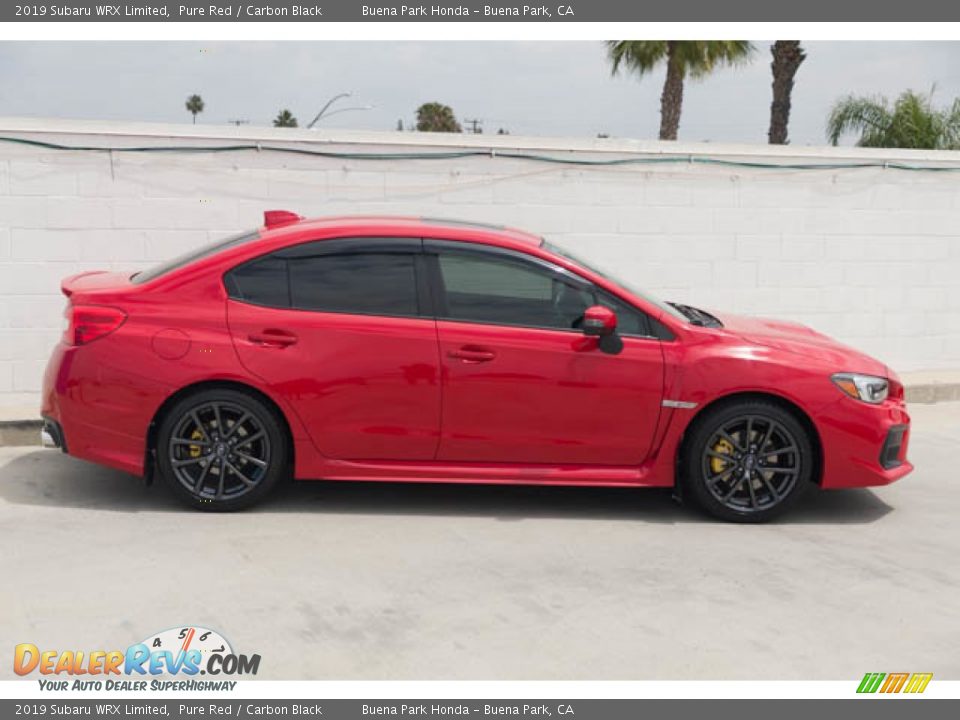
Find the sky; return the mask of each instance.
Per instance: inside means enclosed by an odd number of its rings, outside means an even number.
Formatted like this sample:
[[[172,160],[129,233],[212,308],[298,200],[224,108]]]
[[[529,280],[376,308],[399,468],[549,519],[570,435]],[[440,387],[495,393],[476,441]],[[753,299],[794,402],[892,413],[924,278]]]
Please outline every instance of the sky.
[[[207,104],[197,123],[220,124],[241,118],[253,125],[269,125],[280,109],[288,107],[304,126],[330,98],[342,92],[352,94],[333,103],[330,111],[352,107],[371,108],[329,114],[321,127],[394,130],[399,119],[409,126],[420,103],[436,101],[450,105],[459,119],[480,118],[485,133],[503,128],[516,135],[593,137],[600,133],[626,138],[656,139],[663,69],[643,78],[611,76],[602,42],[374,42],[66,42],[42,42],[0,42],[0,115],[190,123],[191,117],[183,105],[188,94],[199,93]],[[825,119],[834,101],[850,93],[894,97],[906,88],[926,92],[935,87],[935,103],[947,105],[960,95],[960,42],[850,42],[804,42],[808,57],[797,74],[790,128],[791,142],[796,145],[823,145]],[[704,80],[687,82],[679,139],[693,141],[765,143],[771,91],[769,41],[757,41],[753,61],[745,67],[722,69]]]

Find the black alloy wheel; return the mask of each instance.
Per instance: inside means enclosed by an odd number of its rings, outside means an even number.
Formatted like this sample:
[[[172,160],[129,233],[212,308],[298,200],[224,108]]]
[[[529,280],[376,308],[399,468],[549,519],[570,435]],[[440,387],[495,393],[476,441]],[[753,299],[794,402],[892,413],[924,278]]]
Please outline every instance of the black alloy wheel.
[[[178,498],[197,508],[212,510],[232,510],[247,507],[260,500],[288,470],[288,445],[275,412],[253,395],[233,390],[214,389],[185,398],[170,409],[162,423],[157,445],[157,461],[161,474]]]
[[[722,519],[746,522],[759,522],[772,518],[792,505],[810,484],[813,472],[813,452],[808,432],[792,413],[777,404],[763,401],[749,401],[720,407],[694,422],[683,460],[683,486],[704,510]]]

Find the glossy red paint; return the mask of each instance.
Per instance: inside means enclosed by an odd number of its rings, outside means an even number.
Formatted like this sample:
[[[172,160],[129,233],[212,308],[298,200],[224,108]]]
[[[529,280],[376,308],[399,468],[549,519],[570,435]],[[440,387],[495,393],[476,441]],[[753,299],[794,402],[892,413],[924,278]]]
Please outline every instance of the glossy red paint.
[[[255,240],[228,248],[138,285],[125,275],[100,271],[64,279],[63,290],[72,313],[95,318],[83,308],[109,307],[125,315],[122,322],[81,345],[62,342],[54,349],[44,376],[42,415],[60,424],[70,455],[138,474],[147,470],[155,425],[169,401],[208,383],[242,384],[272,401],[284,418],[293,444],[296,478],[640,486],[673,486],[678,449],[690,422],[709,405],[746,393],[772,396],[799,409],[816,435],[823,487],[857,487],[890,483],[911,471],[904,440],[899,466],[887,471],[878,460],[889,428],[910,424],[901,392],[874,406],[844,395],[829,379],[837,371],[887,376],[899,388],[895,374],[881,363],[805,327],[787,322],[719,315],[723,328],[696,326],[548,248],[536,237],[519,231],[407,218],[330,218],[303,222],[278,214]],[[445,240],[519,252],[567,270],[660,322],[668,339],[623,336],[619,353],[604,352],[599,338],[572,331],[437,320],[432,317],[386,317],[273,309],[228,299],[223,274],[247,260],[305,242],[363,237]],[[597,313],[601,326],[608,328],[611,317]]]
[[[583,317],[583,328],[585,334],[593,336],[605,336],[613,334],[617,328],[617,317],[613,310],[604,306],[597,306],[588,307],[584,312]]]

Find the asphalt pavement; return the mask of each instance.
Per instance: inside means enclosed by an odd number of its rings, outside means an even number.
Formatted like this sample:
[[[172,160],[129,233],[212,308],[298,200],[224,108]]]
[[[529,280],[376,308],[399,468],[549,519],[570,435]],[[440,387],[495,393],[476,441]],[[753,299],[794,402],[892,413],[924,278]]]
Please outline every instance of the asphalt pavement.
[[[220,631],[238,652],[261,654],[261,679],[859,679],[867,671],[931,671],[939,679],[960,679],[960,501],[960,402],[912,406],[914,474],[887,488],[810,493],[795,512],[773,525],[725,525],[678,506],[661,490],[495,487],[314,482],[292,484],[259,510],[214,516],[181,508],[162,487],[147,488],[135,478],[34,447],[0,447],[0,649],[27,641],[49,649],[121,649],[167,627],[198,624]],[[14,678],[10,659],[0,664],[0,679]]]

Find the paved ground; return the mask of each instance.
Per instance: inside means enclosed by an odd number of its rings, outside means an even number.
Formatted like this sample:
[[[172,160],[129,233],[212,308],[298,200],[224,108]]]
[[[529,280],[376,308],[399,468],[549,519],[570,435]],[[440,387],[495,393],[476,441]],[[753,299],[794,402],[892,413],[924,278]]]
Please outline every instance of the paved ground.
[[[913,407],[915,474],[889,488],[814,494],[785,522],[756,528],[715,523],[676,506],[660,491],[311,484],[291,487],[265,509],[244,514],[213,516],[181,510],[161,488],[145,489],[137,480],[50,452],[29,448],[0,448],[0,653],[25,640],[47,648],[118,649],[169,626],[192,623],[219,629],[242,652],[262,654],[261,677],[272,679],[850,679],[869,671],[931,671],[941,678],[960,680],[960,495],[956,469],[960,448],[960,403]],[[11,676],[10,655],[0,662],[0,678]]]

